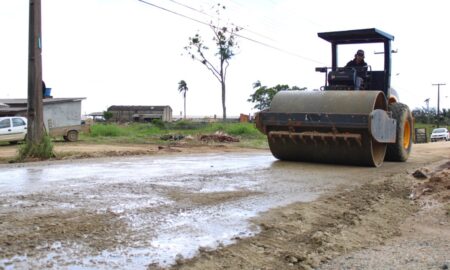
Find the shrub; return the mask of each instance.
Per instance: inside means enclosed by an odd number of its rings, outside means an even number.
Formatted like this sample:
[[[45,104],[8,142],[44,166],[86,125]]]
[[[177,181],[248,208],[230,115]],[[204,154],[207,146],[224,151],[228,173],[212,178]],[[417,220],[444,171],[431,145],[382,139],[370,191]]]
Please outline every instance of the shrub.
[[[195,122],[188,120],[178,120],[180,121],[173,122],[172,126],[171,124],[171,129],[178,130],[198,130],[203,128],[208,125],[206,124],[208,123],[200,122]]]
[[[166,127],[165,128],[165,123],[160,119],[153,119],[152,122],[152,124],[160,129],[165,129]]]
[[[96,124],[98,125],[93,125],[91,128],[90,136],[95,137],[103,136],[104,137],[116,137],[120,136],[125,135],[125,131],[121,128],[116,125],[112,124],[106,124],[104,125],[100,124]]]
[[[254,135],[258,133],[258,132],[252,125],[248,124],[233,124],[235,125],[230,125],[229,128],[227,128],[226,132],[231,135]]]
[[[19,147],[18,152],[18,160],[22,161],[26,159],[27,157],[43,159],[48,159],[54,157],[55,155],[53,151],[53,145],[50,137],[48,136],[44,136],[41,143],[39,144],[34,144],[27,142]]]

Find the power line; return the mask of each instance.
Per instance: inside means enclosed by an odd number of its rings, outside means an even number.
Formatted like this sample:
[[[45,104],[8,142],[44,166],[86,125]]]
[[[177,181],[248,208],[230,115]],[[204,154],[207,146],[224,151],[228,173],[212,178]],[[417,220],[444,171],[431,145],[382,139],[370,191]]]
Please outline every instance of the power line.
[[[196,22],[205,25],[210,26],[209,24],[191,17],[187,16],[182,14],[168,9],[157,5],[143,0],[137,0],[143,3],[154,7],[165,11],[185,18]]]
[[[301,59],[316,63],[323,65],[323,63],[310,58],[305,57],[289,51],[273,46],[272,45],[261,42],[254,39],[249,38],[236,33],[235,34],[235,35],[253,42],[266,47],[271,48],[284,53],[289,54],[296,57],[301,58]]]
[[[210,16],[212,15],[210,15],[205,12],[192,7],[187,5],[174,0],[169,0],[169,1],[184,7],[199,13],[205,15],[212,17]]]
[[[212,18],[213,17],[209,14],[205,12],[192,7],[174,0],[168,0],[174,3],[189,9],[201,14]],[[254,31],[242,26],[238,25],[236,26],[243,30],[244,30],[259,36],[273,41],[277,41],[272,38]]]
[[[297,57],[304,60],[316,63],[323,65],[323,63],[310,58],[306,57],[300,55],[278,47],[259,41],[255,39],[244,36],[240,34],[235,33],[235,35],[239,37],[255,43],[287,54]],[[137,0],[145,4],[162,10],[173,14],[193,21],[207,26],[211,26],[211,25],[205,22],[180,13],[160,6],[149,2],[144,0]]]

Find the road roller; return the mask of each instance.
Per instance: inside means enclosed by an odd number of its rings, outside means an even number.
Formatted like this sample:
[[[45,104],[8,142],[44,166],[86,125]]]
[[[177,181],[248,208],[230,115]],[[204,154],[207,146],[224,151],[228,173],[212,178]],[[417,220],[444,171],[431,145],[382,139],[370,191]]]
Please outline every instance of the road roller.
[[[403,162],[407,160],[411,151],[412,142],[413,118],[407,105],[400,103],[396,92],[391,86],[391,46],[394,36],[374,28],[367,29],[327,32],[318,33],[318,36],[331,44],[332,67],[319,67],[315,70],[325,74],[325,85],[316,91],[296,91],[292,90],[280,91],[274,96],[268,109],[258,112],[255,116],[256,127],[263,133],[267,135],[269,147],[274,157],[281,160],[356,165],[378,167],[385,161]],[[338,67],[338,49],[340,45],[381,43],[384,51],[376,53],[384,55],[384,62],[382,70],[373,70],[367,66],[360,70],[354,67]],[[358,76],[362,76],[362,84],[356,89]]]

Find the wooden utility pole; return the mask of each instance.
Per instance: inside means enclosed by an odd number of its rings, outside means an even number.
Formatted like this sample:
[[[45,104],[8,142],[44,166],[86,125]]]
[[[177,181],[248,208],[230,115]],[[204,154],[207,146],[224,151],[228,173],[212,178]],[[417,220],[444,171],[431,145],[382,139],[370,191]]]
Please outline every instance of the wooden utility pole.
[[[437,126],[439,129],[440,117],[439,115],[440,111],[440,88],[441,84],[443,86],[447,85],[444,83],[435,83],[437,84],[432,84],[433,86],[437,86],[438,88],[437,105]]]
[[[41,25],[41,0],[30,0],[29,17],[29,46],[28,69],[28,125],[27,142],[33,144],[41,144],[44,135],[43,114],[43,110],[42,67],[42,58],[41,54],[42,50]]]

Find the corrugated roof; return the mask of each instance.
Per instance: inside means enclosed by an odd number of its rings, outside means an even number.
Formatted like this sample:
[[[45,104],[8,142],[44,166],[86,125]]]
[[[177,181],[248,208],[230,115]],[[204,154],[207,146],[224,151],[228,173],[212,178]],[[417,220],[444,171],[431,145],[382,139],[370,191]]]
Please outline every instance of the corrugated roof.
[[[4,104],[7,106],[5,107],[0,106],[0,114],[3,115],[11,115],[16,114],[20,112],[25,112],[27,111],[28,99],[0,99],[0,104]],[[81,97],[83,98],[51,98],[43,99],[43,104],[52,104],[69,102],[73,102],[80,101],[86,99],[86,98]]]
[[[27,107],[1,107],[0,110],[0,112],[15,112],[26,111],[27,109]]]
[[[58,103],[72,101],[78,101],[86,99],[85,97],[76,97],[74,98],[49,98],[43,99],[43,103],[47,104],[54,103]],[[24,98],[18,98],[16,99],[0,99],[0,103],[3,103],[9,105],[18,105],[22,104],[26,106],[28,102],[28,99]]]

